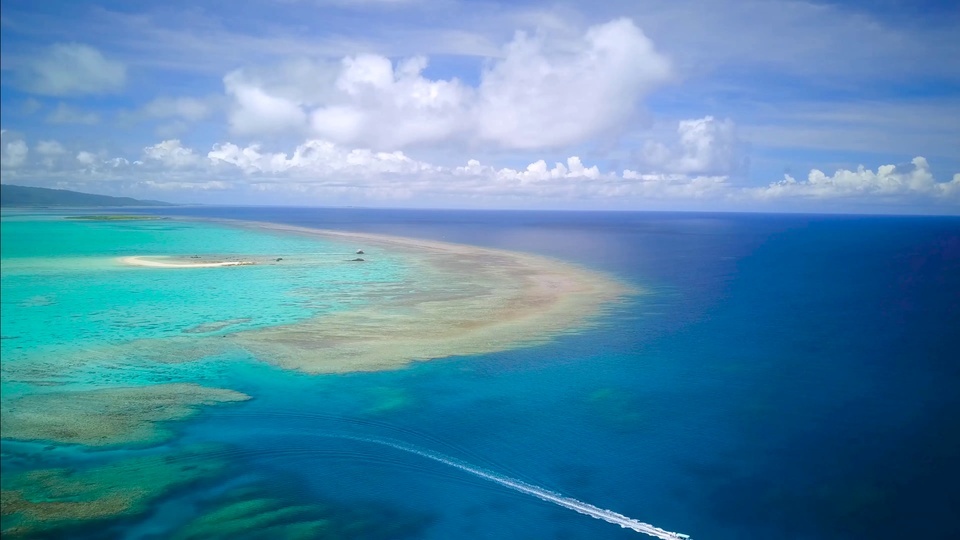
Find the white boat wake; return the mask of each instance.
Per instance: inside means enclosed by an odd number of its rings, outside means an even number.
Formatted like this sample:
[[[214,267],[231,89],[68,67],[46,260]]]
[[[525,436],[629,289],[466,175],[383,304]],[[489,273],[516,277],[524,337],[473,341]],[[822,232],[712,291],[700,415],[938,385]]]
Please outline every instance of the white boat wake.
[[[345,436],[345,438],[382,445],[413,454],[456,468],[481,478],[494,482],[503,486],[594,518],[663,540],[691,540],[689,535],[665,530],[610,510],[600,508],[595,506],[498,473],[479,468],[445,455],[407,445],[396,441],[359,437]]]

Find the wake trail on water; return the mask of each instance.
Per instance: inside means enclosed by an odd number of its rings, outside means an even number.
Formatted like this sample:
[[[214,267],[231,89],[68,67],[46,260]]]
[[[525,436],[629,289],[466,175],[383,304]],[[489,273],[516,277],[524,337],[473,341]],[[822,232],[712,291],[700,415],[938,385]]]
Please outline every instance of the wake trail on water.
[[[482,469],[448,456],[412,446],[396,441],[346,435],[342,435],[343,438],[382,445],[413,454],[447,465],[508,488],[609,523],[663,540],[691,540],[689,535],[665,530],[647,523],[642,522],[613,511],[601,508],[555,492],[495,472]]]

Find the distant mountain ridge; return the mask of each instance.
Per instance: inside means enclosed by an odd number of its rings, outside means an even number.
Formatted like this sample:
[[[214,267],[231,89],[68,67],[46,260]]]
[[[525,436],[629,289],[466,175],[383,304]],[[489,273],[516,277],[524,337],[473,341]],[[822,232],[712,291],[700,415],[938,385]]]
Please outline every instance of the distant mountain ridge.
[[[148,200],[142,200],[126,197],[116,197],[78,192],[67,190],[22,186],[7,184],[0,184],[0,206],[7,207],[107,207],[138,206],[174,206],[174,204],[160,201]]]

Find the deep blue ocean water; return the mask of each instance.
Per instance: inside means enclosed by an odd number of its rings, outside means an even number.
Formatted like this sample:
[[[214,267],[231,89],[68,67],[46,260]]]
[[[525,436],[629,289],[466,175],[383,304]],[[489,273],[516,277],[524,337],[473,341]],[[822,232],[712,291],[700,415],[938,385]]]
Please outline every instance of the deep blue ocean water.
[[[302,375],[251,362],[224,371],[218,384],[256,396],[243,406],[212,409],[181,427],[182,442],[216,440],[231,445],[246,471],[271,477],[279,490],[350,507],[367,505],[417,539],[628,538],[637,534],[516,492],[423,457],[341,435],[397,439],[703,540],[758,538],[809,539],[960,538],[960,388],[960,218],[702,214],[500,212],[208,207],[157,209],[165,215],[230,218],[426,238],[539,253],[611,273],[646,291],[613,311],[597,328],[533,348],[421,363],[400,371],[329,376]],[[164,536],[164,511],[125,530],[129,537]]]

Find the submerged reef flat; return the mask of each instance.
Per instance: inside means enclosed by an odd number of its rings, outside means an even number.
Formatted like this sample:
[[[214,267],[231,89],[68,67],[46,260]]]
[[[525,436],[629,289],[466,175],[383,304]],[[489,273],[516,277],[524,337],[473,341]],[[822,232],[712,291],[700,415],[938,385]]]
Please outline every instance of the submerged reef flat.
[[[152,444],[168,439],[171,435],[167,422],[184,419],[193,415],[200,406],[248,400],[250,396],[233,390],[206,387],[190,383],[175,383],[133,387],[104,388],[84,391],[68,391],[28,394],[4,403],[0,417],[0,432],[4,439],[37,440],[98,446],[125,444]]]
[[[240,318],[218,321],[214,321],[200,324],[195,326],[183,329],[181,333],[190,334],[199,334],[219,332],[230,327],[249,323],[252,319],[248,317],[244,318]]]
[[[173,540],[197,540],[263,538],[317,540],[351,538],[379,539],[390,540],[417,536],[427,522],[425,517],[377,505],[358,503],[349,505],[319,502],[313,498],[308,502],[296,499],[287,493],[257,485],[243,485],[229,490],[205,505],[201,513],[175,530],[169,537]]]
[[[412,267],[410,281],[396,284],[393,295],[380,290],[361,307],[289,324],[231,334],[231,340],[258,358],[285,368],[314,373],[331,373],[396,369],[412,362],[460,355],[481,354],[542,343],[560,334],[586,329],[608,304],[632,292],[629,287],[607,275],[549,258],[522,253],[418,239],[263,225],[267,228],[325,237],[368,247],[404,254]]]
[[[175,490],[202,481],[214,479],[227,471],[226,462],[212,449],[202,448],[176,454],[152,455],[124,459],[81,469],[65,468],[41,469],[3,475],[0,485],[0,531],[4,538],[67,537],[86,527],[93,526],[102,527],[112,520],[135,517],[147,513],[153,502]]]

